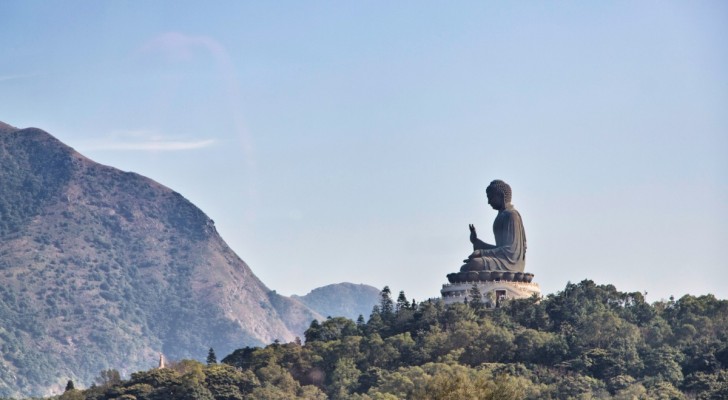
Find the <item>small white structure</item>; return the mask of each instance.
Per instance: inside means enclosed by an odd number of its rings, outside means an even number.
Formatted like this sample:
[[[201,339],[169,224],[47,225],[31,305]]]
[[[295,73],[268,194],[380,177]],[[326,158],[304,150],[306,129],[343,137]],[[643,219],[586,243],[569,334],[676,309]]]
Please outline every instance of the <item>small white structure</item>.
[[[519,299],[528,298],[535,294],[540,297],[541,292],[538,284],[531,282],[521,282],[498,280],[492,281],[482,281],[464,282],[444,284],[441,290],[442,297],[445,304],[462,303],[466,301],[471,301],[471,290],[475,284],[482,296],[482,301],[487,307],[491,308],[498,307],[503,300],[508,299]]]

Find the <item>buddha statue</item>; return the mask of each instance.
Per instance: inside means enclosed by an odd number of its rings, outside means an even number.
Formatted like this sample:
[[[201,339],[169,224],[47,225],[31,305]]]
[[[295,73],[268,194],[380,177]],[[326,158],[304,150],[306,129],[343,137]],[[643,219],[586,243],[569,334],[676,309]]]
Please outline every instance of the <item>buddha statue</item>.
[[[493,180],[486,190],[488,204],[498,212],[493,225],[495,244],[489,244],[479,239],[474,225],[469,225],[471,242],[474,250],[461,268],[461,272],[482,271],[493,271],[524,272],[525,264],[526,242],[525,232],[520,214],[511,203],[511,189],[509,185],[501,180]]]

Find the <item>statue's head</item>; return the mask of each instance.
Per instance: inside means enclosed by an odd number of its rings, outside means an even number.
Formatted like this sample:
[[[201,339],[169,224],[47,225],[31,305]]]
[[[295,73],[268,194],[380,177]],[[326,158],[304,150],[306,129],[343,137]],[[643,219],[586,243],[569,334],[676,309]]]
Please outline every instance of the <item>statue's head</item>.
[[[512,192],[510,186],[502,180],[495,180],[490,183],[490,185],[485,189],[489,199],[489,203],[496,209],[500,209],[504,207],[511,202]],[[495,200],[497,203],[493,204]],[[504,204],[498,204],[502,202]]]

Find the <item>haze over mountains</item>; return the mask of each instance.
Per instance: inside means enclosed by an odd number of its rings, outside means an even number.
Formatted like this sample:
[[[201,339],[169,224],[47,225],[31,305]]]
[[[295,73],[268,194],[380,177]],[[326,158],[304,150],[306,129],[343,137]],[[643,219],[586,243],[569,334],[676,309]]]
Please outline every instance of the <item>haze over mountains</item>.
[[[0,122],[0,315],[0,396],[45,394],[50,390],[59,391],[69,378],[88,385],[101,369],[114,368],[125,374],[152,366],[161,351],[170,359],[203,358],[210,346],[221,356],[243,346],[265,344],[275,340],[292,341],[308,327],[311,321],[346,310],[327,307],[326,296],[309,295],[291,298],[276,294],[265,286],[219,236],[212,220],[178,193],[146,177],[95,163],[38,128],[18,129]],[[376,302],[376,289],[360,285],[331,286],[328,290],[336,296],[348,299],[346,309],[360,313]]]

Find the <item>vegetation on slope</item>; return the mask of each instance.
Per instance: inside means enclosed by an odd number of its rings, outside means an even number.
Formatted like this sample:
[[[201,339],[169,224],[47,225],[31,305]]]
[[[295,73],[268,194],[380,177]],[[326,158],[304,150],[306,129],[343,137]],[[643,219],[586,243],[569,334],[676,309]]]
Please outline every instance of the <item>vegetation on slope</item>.
[[[72,160],[68,151],[60,146],[49,146],[47,142],[55,140],[45,136],[41,130],[29,129],[22,135],[16,135],[6,134],[0,145],[0,174],[3,194],[0,198],[0,237],[14,233],[21,229],[31,218],[39,214],[43,206],[53,200],[53,196],[58,194],[60,188],[66,185],[72,175]]]
[[[368,321],[333,318],[312,322],[305,335],[307,341],[238,349],[217,364],[204,365],[194,361],[182,361],[171,368],[135,373],[128,380],[108,383],[86,390],[68,390],[60,399],[212,399],[221,400],[264,399],[586,399],[728,399],[728,302],[709,295],[647,304],[640,293],[621,293],[611,285],[598,285],[586,279],[540,301],[533,299],[509,301],[499,309],[487,310],[475,296],[469,303],[446,306],[437,300],[411,304],[402,293],[395,301],[386,287],[382,292],[380,304],[375,307]]]

